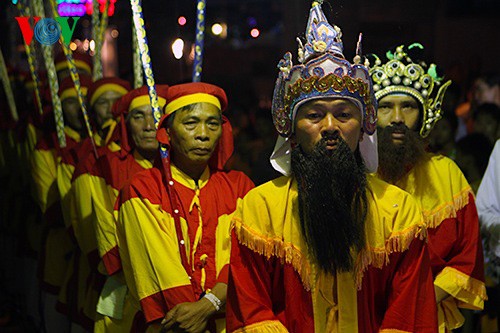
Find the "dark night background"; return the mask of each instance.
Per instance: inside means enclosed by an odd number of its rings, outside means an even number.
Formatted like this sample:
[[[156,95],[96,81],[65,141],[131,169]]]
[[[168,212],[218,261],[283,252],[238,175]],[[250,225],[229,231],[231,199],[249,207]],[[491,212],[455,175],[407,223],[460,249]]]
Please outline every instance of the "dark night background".
[[[497,60],[500,53],[500,0],[421,0],[417,1],[375,0],[331,0],[324,3],[323,8],[329,20],[342,28],[345,56],[352,60],[359,31],[363,33],[363,52],[383,55],[387,49],[402,43],[420,42],[425,46],[426,58],[439,64],[462,90],[466,89],[471,78],[482,72],[499,71],[500,65]],[[202,80],[221,85],[228,92],[230,104],[250,107],[255,104],[269,105],[274,81],[277,74],[276,64],[288,49],[295,57],[297,48],[295,37],[303,35],[311,2],[306,0],[207,0],[205,46]],[[192,69],[188,61],[176,60],[172,55],[171,44],[179,36],[188,44],[194,41],[196,4],[194,0],[167,0],[163,1],[143,0],[143,8],[156,82],[172,84],[190,79]],[[110,19],[110,26],[115,26],[119,32],[118,41],[118,62],[120,77],[132,79],[131,15],[130,2],[125,0],[117,0],[115,14]],[[8,62],[16,62],[22,54],[15,45],[22,44],[21,34],[13,16],[19,15],[10,1],[5,0],[0,3],[1,47]],[[226,40],[213,36],[210,29],[214,22],[225,22],[228,27]],[[89,31],[81,28],[82,18],[73,37],[90,38]],[[262,32],[256,40],[248,35],[253,23]],[[187,18],[187,23],[184,27],[177,24],[177,19],[181,14]]]

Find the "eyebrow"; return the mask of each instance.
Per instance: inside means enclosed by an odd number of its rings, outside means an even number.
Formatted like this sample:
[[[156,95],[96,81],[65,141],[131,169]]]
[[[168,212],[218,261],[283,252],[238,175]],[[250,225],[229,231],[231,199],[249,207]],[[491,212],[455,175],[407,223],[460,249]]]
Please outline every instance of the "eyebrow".
[[[188,115],[182,120],[184,121],[188,120],[192,120],[201,121],[201,118],[197,116],[192,115]],[[209,121],[212,120],[216,120],[221,121],[222,119],[222,117],[220,116],[211,116],[207,117],[208,122]]]

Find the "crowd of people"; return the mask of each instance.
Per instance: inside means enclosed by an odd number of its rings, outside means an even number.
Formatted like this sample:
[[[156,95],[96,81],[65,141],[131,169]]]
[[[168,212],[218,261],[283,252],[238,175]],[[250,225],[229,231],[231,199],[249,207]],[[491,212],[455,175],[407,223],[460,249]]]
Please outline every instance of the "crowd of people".
[[[155,86],[161,118],[156,120],[148,86],[132,88],[129,82],[113,76],[92,81],[92,58],[85,53],[73,53],[80,81],[76,87],[64,54],[55,58],[60,103],[53,102],[46,78],[40,74],[40,105],[30,75],[12,77],[19,119],[11,116],[6,98],[0,99],[0,192],[3,270],[0,282],[0,331],[25,332],[446,332],[499,332],[500,226],[500,75],[490,73],[476,78],[465,99],[453,95],[458,90],[433,65],[422,60],[422,44],[399,45],[382,57],[360,54],[360,39],[353,62],[345,58],[340,27],[329,23],[319,2],[313,1],[303,41],[299,41],[297,61],[288,51],[279,63],[271,110],[257,109],[250,113],[232,108],[224,90],[215,84],[196,82]],[[88,117],[83,114],[80,97],[83,93]],[[64,122],[53,119],[61,110]]]

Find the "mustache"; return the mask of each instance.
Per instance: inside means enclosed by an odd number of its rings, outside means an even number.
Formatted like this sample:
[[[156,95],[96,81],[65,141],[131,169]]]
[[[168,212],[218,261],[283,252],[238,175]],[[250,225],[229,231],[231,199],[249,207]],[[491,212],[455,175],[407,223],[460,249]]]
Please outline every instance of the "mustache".
[[[405,124],[401,123],[394,123],[396,124],[392,124],[386,127],[385,128],[384,130],[389,132],[391,134],[395,132],[401,132],[406,134],[406,133],[410,131],[410,130]]]

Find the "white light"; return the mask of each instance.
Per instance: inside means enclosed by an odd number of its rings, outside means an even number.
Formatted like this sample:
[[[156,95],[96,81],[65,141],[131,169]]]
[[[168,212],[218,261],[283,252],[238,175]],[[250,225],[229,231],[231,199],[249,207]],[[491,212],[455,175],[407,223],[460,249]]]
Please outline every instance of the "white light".
[[[172,51],[176,59],[181,59],[183,55],[184,43],[185,42],[181,39],[179,38],[175,40],[172,45]]]
[[[250,34],[253,38],[257,38],[260,34],[260,31],[256,28],[255,28],[251,30]]]
[[[217,36],[221,34],[223,32],[223,28],[221,24],[217,23],[216,23],[212,25],[212,33]]]
[[[95,41],[93,40],[91,40],[89,44],[89,47],[91,51],[94,51],[95,49]]]

